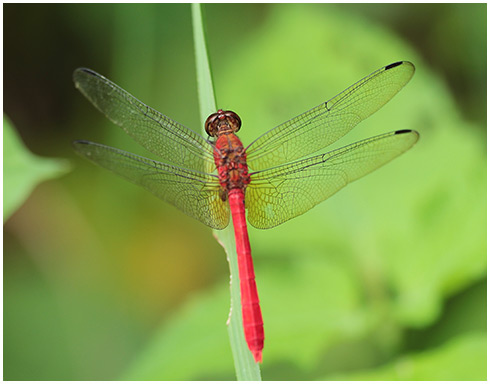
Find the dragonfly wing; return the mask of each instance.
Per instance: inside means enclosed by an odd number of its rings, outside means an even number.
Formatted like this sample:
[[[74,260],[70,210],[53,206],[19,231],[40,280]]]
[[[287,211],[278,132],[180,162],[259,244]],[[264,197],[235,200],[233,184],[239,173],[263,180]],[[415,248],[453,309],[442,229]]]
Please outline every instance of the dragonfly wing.
[[[223,229],[228,225],[229,217],[229,205],[220,198],[220,187],[218,177],[214,175],[184,169],[142,157],[111,147],[87,141],[78,141],[73,144],[77,152],[91,161],[117,174],[138,185],[142,186],[163,200],[173,205],[188,215],[215,229]]]
[[[87,99],[108,118],[114,123],[121,127],[138,143],[167,162],[202,172],[211,172],[215,167],[213,159],[213,149],[206,139],[195,132],[165,116],[146,105],[118,86],[103,76],[89,69],[79,68],[74,71],[73,78],[76,86]]]
[[[412,63],[404,61],[391,64],[381,68],[348,88],[330,100],[270,130],[250,144],[247,150],[247,161],[250,168],[254,170],[261,170],[298,159],[318,151],[339,139],[346,134],[360,122],[378,110],[397,94],[401,89],[413,76],[415,69]]]
[[[245,202],[248,213],[248,221],[256,228],[265,229],[273,227],[304,213],[319,203],[331,196],[352,181],[356,180],[380,167],[400,155],[414,145],[420,135],[415,131],[404,130],[388,133],[370,138],[327,153],[251,174],[251,184],[246,188]]]

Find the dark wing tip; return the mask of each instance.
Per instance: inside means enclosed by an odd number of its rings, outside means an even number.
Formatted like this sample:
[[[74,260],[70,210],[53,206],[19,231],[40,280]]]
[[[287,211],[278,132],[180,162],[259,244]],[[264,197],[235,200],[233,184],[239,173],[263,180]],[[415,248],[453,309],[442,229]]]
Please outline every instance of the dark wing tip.
[[[398,61],[385,66],[384,68],[385,70],[389,70],[400,66],[403,65],[407,67],[412,67],[414,71],[415,69],[415,68],[414,64],[409,61]]]
[[[81,151],[85,151],[87,146],[90,146],[96,144],[96,143],[86,140],[76,140],[72,142],[72,145],[75,150],[75,151],[79,152]]]
[[[406,129],[402,129],[404,130],[398,130],[392,133],[395,135],[398,135],[409,134],[413,136],[414,142],[417,142],[420,136],[418,132],[414,130]]]
[[[78,88],[80,81],[81,80],[88,75],[91,76],[97,77],[101,77],[98,73],[90,69],[82,67],[81,67],[74,70],[72,77],[76,87]]]
[[[400,61],[393,63],[386,66],[385,65],[385,70],[388,70],[396,67],[404,63],[402,62],[404,61]]]
[[[88,68],[82,67],[78,67],[80,68],[75,69],[74,74],[75,76],[75,74],[83,72],[83,73],[87,73],[91,75],[96,75],[98,74],[94,71]]]
[[[86,140],[75,140],[74,142],[73,140],[73,145],[84,145],[91,144],[91,142]]]
[[[405,129],[401,130],[399,130],[395,131],[395,134],[401,134],[413,132],[413,130]]]

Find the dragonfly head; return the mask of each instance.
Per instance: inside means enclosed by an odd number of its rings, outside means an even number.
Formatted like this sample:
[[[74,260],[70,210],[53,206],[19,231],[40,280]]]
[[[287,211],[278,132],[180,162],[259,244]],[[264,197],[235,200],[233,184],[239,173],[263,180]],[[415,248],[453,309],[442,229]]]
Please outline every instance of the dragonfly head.
[[[231,111],[224,111],[220,109],[215,113],[211,114],[207,119],[205,123],[205,129],[209,136],[216,137],[224,133],[235,133],[240,129],[241,125],[241,119],[235,112]]]

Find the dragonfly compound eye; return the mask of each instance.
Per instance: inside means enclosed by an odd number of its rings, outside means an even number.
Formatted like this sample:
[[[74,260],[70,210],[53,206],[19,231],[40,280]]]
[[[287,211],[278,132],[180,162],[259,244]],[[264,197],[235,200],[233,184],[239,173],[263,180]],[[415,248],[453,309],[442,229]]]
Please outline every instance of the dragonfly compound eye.
[[[216,137],[218,132],[218,131],[219,111],[218,113],[214,113],[209,116],[206,120],[205,125],[205,130],[208,135],[212,137]]]
[[[223,113],[226,117],[230,125],[233,130],[233,132],[237,132],[241,127],[241,120],[240,118],[235,112],[231,111],[224,111]]]

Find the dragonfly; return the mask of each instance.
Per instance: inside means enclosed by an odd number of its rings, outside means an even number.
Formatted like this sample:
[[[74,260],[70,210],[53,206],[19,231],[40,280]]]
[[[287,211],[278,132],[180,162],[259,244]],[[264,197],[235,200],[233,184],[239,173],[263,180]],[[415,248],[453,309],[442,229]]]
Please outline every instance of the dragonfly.
[[[119,126],[137,142],[158,157],[159,161],[137,155],[112,147],[84,140],[74,141],[74,148],[80,155],[136,184],[145,188],[158,197],[212,228],[220,230],[228,226],[231,216],[234,228],[239,271],[242,313],[245,340],[255,361],[261,363],[264,343],[264,328],[255,278],[246,218],[253,227],[261,229],[272,228],[306,212],[350,183],[386,164],[412,147],[420,137],[417,131],[405,129],[382,134],[322,153],[316,154],[345,135],[359,123],[378,110],[397,94],[412,78],[415,68],[411,62],[401,61],[384,66],[357,82],[329,100],[267,131],[245,148],[236,134],[241,126],[241,119],[235,112],[221,109],[207,117],[205,128],[207,138],[151,108],[100,74],[85,68],[75,69],[73,76],[75,85],[88,100],[110,120]]]

